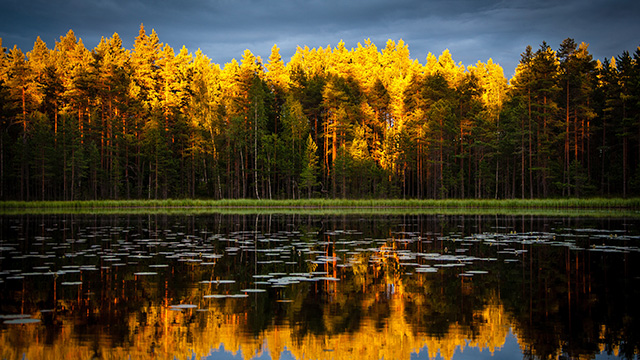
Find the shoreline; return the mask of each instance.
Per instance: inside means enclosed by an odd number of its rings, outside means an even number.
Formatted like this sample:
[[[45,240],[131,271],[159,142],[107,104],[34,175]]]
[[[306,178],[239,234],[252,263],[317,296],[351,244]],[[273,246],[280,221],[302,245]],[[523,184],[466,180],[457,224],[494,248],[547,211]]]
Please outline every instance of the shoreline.
[[[215,200],[181,199],[157,200],[100,200],[78,201],[0,201],[0,215],[41,214],[63,214],[67,213],[92,214],[207,214],[215,213],[232,214],[306,214],[310,215],[371,214],[392,214],[493,215],[538,215],[561,216],[623,216],[640,217],[640,198],[627,199],[617,198],[592,198],[588,199],[508,199],[502,200],[488,199],[446,199],[442,200],[364,199],[357,200],[339,199],[267,200],[243,199]]]

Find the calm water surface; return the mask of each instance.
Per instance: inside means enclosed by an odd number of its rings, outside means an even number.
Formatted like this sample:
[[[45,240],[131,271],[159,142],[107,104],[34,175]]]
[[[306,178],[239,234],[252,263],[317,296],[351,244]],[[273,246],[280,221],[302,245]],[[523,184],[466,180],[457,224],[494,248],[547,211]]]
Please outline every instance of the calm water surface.
[[[86,359],[383,359],[638,359],[640,339],[640,221],[633,219],[562,218],[523,216],[396,216],[211,215],[29,215],[0,217],[0,358],[5,359],[38,359],[61,358]]]

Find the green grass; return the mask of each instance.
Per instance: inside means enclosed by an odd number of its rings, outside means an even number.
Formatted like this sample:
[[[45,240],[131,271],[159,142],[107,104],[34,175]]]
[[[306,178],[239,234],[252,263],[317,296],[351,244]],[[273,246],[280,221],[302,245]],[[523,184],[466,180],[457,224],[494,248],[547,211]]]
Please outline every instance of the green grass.
[[[428,214],[483,214],[564,215],[587,214],[639,216],[640,212],[640,198],[627,199],[615,198],[590,198],[586,199],[509,199],[505,200],[483,199],[410,200],[396,199],[370,199],[360,200],[338,199],[268,200],[240,199],[218,200],[179,199],[161,200],[109,200],[87,201],[40,201],[26,202],[12,201],[0,202],[0,214],[39,213],[151,213],[155,212],[170,213],[279,213],[342,214],[346,213],[369,214],[415,213]]]
[[[301,208],[312,207],[318,208],[335,207],[391,207],[414,208],[554,208],[569,208],[596,209],[609,208],[640,209],[640,198],[625,199],[617,198],[589,198],[587,199],[508,199],[504,200],[484,199],[453,199],[437,200],[397,199],[314,199],[288,200],[225,199],[221,200],[178,199],[156,200],[106,200],[84,201],[32,201],[28,202],[12,201],[0,202],[0,209],[21,208],[25,209],[30,208],[147,208],[202,207],[213,208],[226,207],[297,207]]]
[[[274,214],[316,216],[331,216],[354,215],[363,216],[396,215],[468,215],[511,216],[540,216],[557,217],[640,218],[640,212],[623,209],[610,210],[584,209],[532,209],[520,208],[515,209],[505,208],[394,208],[390,207],[382,208],[340,208],[336,207],[330,208],[317,208],[309,207],[303,208],[265,207],[261,208],[247,207],[224,207],[212,208],[190,207],[168,207],[146,208],[139,207],[127,208],[41,208],[19,209],[0,209],[0,216],[23,215],[52,215],[67,214],[84,215],[88,214],[95,215],[206,215],[214,214],[232,215],[265,215]]]

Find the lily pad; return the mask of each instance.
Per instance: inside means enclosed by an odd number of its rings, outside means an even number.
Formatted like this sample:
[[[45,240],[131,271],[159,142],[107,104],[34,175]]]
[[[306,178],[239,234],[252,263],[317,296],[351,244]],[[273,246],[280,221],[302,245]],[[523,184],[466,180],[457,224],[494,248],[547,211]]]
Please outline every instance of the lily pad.
[[[221,294],[213,294],[211,295],[204,295],[204,298],[207,299],[212,299],[210,298],[216,299],[227,298],[228,296],[229,295]]]
[[[6,320],[2,323],[7,324],[32,324],[41,322],[41,320],[40,319],[28,318],[20,318],[18,319]]]
[[[191,309],[196,308],[199,306],[192,304],[180,304],[176,305],[170,305],[170,308],[177,309]]]

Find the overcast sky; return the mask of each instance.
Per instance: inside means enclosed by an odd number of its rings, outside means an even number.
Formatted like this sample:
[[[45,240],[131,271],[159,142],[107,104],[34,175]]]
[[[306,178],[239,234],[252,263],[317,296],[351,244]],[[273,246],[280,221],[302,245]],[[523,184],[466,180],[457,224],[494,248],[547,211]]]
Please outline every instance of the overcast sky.
[[[199,49],[216,63],[223,65],[233,58],[240,59],[246,48],[267,61],[273,44],[277,44],[285,61],[289,60],[297,46],[312,48],[334,46],[342,39],[348,49],[369,38],[381,50],[389,39],[396,40],[403,39],[409,46],[412,58],[424,63],[428,52],[439,56],[444,49],[449,49],[455,61],[468,65],[491,58],[504,67],[506,77],[511,77],[525,47],[530,44],[536,50],[544,40],[555,50],[566,37],[590,44],[589,50],[597,60],[619,55],[625,50],[633,53],[640,44],[640,0],[519,0],[505,1],[481,0],[172,0],[0,0],[0,36],[6,49],[16,45],[25,52],[31,50],[36,37],[40,36],[50,48],[71,28],[91,51],[103,36],[107,38],[117,32],[123,40],[125,48],[131,49],[142,22],[149,33],[154,28],[161,41],[178,51],[184,44],[191,53]]]

